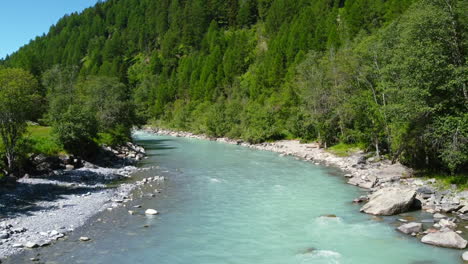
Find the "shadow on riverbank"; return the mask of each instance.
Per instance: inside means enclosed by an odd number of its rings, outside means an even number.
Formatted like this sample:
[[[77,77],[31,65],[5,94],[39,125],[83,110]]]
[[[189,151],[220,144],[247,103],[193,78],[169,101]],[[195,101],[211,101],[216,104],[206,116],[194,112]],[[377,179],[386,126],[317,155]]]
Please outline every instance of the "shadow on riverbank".
[[[4,188],[0,189],[1,194],[0,197],[0,218],[14,217],[20,215],[31,215],[35,212],[45,210],[55,209],[59,205],[49,206],[45,206],[40,202],[50,202],[65,199],[64,195],[88,195],[91,193],[102,191],[108,187],[100,187],[78,186],[71,185],[67,186],[53,183],[42,183],[18,182],[13,189],[6,189]]]

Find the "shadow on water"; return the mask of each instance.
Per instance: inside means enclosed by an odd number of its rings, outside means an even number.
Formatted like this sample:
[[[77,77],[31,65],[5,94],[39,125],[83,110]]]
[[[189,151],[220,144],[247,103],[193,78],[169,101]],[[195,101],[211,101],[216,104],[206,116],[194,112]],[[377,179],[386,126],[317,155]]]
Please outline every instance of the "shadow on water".
[[[168,139],[139,139],[138,142],[138,144],[143,146],[147,151],[150,150],[165,150],[176,149],[175,147],[166,145],[165,142],[169,142],[174,140]]]

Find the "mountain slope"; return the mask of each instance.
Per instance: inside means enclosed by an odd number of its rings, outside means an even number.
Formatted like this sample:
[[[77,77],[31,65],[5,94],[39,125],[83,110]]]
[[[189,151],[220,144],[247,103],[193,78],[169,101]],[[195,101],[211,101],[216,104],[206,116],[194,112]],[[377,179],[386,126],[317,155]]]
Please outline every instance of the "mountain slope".
[[[160,125],[218,136],[240,137],[253,142],[290,137],[317,139],[325,145],[341,143],[361,145],[380,154],[386,154],[417,167],[442,168],[454,172],[466,169],[468,157],[466,70],[466,1],[447,0],[316,0],[245,0],[241,1],[203,0],[108,0],[80,13],[64,17],[45,36],[39,37],[6,59],[3,65],[24,68],[39,76],[57,64],[64,66],[78,65],[80,76],[98,75],[116,77],[130,88],[139,120],[153,120]]]

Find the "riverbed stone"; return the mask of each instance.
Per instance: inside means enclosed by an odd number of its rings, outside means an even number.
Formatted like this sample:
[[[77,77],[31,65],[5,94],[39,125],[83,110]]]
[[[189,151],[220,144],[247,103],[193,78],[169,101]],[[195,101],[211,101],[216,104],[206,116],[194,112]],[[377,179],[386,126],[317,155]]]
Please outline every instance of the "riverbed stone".
[[[466,251],[462,254],[462,258],[464,262],[465,261],[468,262],[468,251]]]
[[[455,232],[450,230],[448,231],[442,231],[431,233],[428,234],[423,237],[422,236],[421,242],[432,245],[449,248],[455,248],[462,249],[466,248],[468,242]]]
[[[416,195],[416,191],[412,189],[404,189],[400,188],[388,187],[389,188],[384,188],[377,191],[371,195],[368,203],[363,206],[360,210],[362,212],[374,215],[394,215],[406,212],[410,210],[413,204]]]
[[[468,212],[468,205],[464,205],[463,207],[458,210],[458,212],[464,214]]]
[[[4,231],[3,231],[1,232],[0,233],[0,239],[6,239],[10,237],[8,236],[10,236],[8,232]]]
[[[442,204],[440,210],[441,212],[446,213],[450,213],[458,210],[463,207],[463,205],[455,204]]]
[[[447,218],[448,217],[444,215],[439,213],[437,213],[433,215],[433,217],[435,221],[439,221],[439,220]]]
[[[35,242],[33,242],[29,241],[31,242],[26,242],[24,245],[24,247],[31,248],[36,248],[40,246]]]
[[[92,240],[88,237],[84,236],[82,238],[81,236],[79,240],[84,242]]]
[[[410,223],[404,224],[398,227],[397,230],[405,234],[408,234],[417,233],[421,232],[423,227],[421,223],[411,222]]]
[[[438,224],[443,228],[444,227],[451,229],[455,229],[457,225],[454,222],[447,219],[441,219]]]
[[[145,214],[150,215],[157,215],[158,213],[159,212],[153,209],[147,209],[145,212]]]

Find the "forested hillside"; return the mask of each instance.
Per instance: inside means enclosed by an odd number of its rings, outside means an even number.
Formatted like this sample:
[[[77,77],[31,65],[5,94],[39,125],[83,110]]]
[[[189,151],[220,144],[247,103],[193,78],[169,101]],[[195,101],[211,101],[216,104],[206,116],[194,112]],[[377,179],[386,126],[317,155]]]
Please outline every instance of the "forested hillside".
[[[45,102],[37,119],[66,131],[75,129],[84,133],[74,137],[62,139],[74,151],[83,152],[83,141],[101,132],[117,137],[125,137],[132,125],[150,123],[165,127],[243,139],[253,142],[287,138],[299,138],[303,140],[318,140],[325,148],[340,143],[356,145],[415,167],[457,173],[465,171],[468,165],[468,78],[467,49],[468,1],[464,0],[108,0],[77,14],[65,15],[46,35],[38,37],[0,63],[4,67],[21,68],[32,73],[40,82],[39,93]]]

